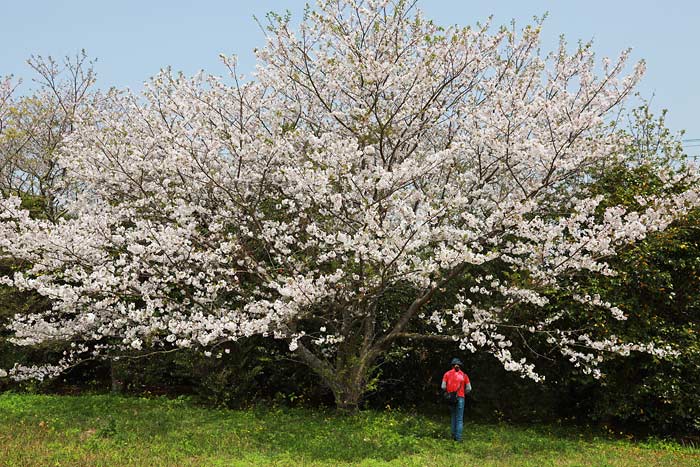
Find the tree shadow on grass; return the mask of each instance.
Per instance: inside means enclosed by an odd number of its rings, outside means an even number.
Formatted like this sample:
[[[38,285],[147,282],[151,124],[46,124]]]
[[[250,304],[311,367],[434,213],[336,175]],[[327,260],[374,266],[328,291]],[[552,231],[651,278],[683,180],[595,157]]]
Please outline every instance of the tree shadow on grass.
[[[399,413],[363,412],[352,415],[341,415],[332,410],[275,408],[261,406],[247,410],[220,410],[197,407],[179,400],[115,397],[107,395],[59,396],[18,395],[12,402],[7,397],[3,404],[7,415],[18,421],[26,420],[32,423],[47,419],[58,432],[82,434],[89,433],[92,439],[80,441],[97,443],[99,439],[121,445],[147,450],[169,448],[183,457],[202,456],[242,458],[248,455],[281,456],[341,462],[357,462],[366,459],[379,459],[387,461],[418,452],[421,438],[438,440],[444,431],[444,426],[438,427],[434,422]],[[66,439],[68,443],[77,441]]]
[[[496,458],[506,455],[524,455],[542,452],[566,453],[579,449],[591,439],[587,436],[582,438],[576,431],[549,427],[520,427],[503,424],[475,424],[466,419],[463,444],[453,443],[449,438],[449,417],[447,413],[429,416],[402,411],[362,412],[352,415],[343,415],[331,410],[278,408],[262,406],[247,410],[220,410],[195,407],[185,401],[161,399],[152,400],[103,396],[59,397],[28,396],[17,398],[14,407],[3,407],[9,415],[18,419],[50,418],[56,428],[79,433],[92,433],[122,445],[164,450],[187,457],[213,457],[244,458],[248,456],[285,457],[344,463],[352,463],[370,459],[389,461],[418,453],[422,450],[467,451],[475,458]]]
[[[565,430],[552,431],[546,427],[519,427],[506,424],[478,425],[466,421],[463,443],[454,443],[449,436],[449,414],[429,416],[403,412],[363,412],[350,416],[344,416],[332,411],[323,412],[317,411],[258,408],[255,412],[255,425],[258,432],[247,439],[258,449],[271,455],[286,454],[294,457],[351,463],[371,459],[390,461],[426,450],[469,452],[473,458],[497,458],[507,455],[522,455],[542,453],[553,453],[567,454],[580,449],[583,439]]]
[[[425,424],[418,430],[413,429],[419,424],[411,417],[369,412],[363,412],[352,415],[343,415],[330,411],[326,412],[285,410],[261,410],[257,409],[254,424],[256,434],[250,435],[251,426],[232,426],[233,433],[242,434],[258,449],[273,455],[283,453],[294,457],[343,462],[357,462],[367,459],[376,459],[390,461],[399,457],[413,454],[419,451],[422,437],[438,440],[441,433],[431,422]]]

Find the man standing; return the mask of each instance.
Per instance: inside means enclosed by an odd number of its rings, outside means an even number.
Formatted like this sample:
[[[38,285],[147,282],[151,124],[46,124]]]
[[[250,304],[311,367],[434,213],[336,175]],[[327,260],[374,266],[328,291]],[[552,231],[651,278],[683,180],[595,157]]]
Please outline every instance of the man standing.
[[[452,438],[456,441],[461,442],[462,438],[463,424],[463,417],[465,401],[465,395],[472,390],[468,375],[461,370],[463,363],[459,358],[452,358],[451,363],[452,369],[445,373],[442,380],[442,389],[448,393],[456,393],[456,403],[450,404]]]

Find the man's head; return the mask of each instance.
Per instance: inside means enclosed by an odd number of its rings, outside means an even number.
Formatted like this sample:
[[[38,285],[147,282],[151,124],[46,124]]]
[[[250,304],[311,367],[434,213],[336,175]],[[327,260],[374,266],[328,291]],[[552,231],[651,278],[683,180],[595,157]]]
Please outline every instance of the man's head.
[[[451,363],[450,363],[452,367],[458,369],[462,367],[463,365],[462,361],[459,358],[455,357],[456,358],[452,358]]]

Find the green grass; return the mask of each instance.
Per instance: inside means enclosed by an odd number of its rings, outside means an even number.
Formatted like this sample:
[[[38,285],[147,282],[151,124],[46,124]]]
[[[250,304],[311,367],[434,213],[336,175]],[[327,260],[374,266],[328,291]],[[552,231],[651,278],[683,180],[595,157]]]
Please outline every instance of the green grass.
[[[631,443],[555,426],[517,427],[504,424],[479,424],[467,419],[464,443],[455,443],[449,439],[448,414],[435,418],[399,411],[365,412],[352,416],[341,416],[331,411],[260,407],[248,410],[218,410],[196,407],[183,400],[150,399],[91,395],[77,397],[0,394],[0,466],[56,466],[85,467],[112,466],[426,466],[700,466],[700,451],[668,443]]]

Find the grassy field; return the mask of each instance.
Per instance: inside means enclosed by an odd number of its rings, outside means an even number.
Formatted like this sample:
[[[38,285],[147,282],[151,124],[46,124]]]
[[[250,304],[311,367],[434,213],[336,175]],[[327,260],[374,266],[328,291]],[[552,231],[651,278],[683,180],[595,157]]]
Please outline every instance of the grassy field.
[[[467,418],[464,443],[455,443],[449,439],[448,416],[433,418],[399,411],[365,412],[352,416],[343,416],[321,410],[264,408],[236,411],[199,408],[181,400],[127,398],[97,395],[76,397],[0,394],[0,466],[19,466],[91,466],[454,466],[700,466],[700,451],[660,441],[641,443],[610,439],[555,426],[525,427],[474,423]]]

